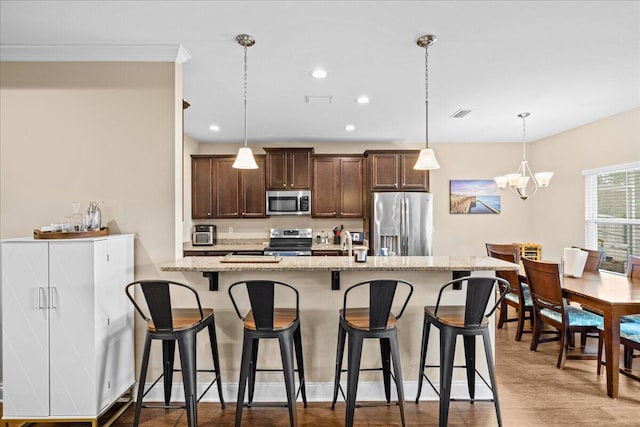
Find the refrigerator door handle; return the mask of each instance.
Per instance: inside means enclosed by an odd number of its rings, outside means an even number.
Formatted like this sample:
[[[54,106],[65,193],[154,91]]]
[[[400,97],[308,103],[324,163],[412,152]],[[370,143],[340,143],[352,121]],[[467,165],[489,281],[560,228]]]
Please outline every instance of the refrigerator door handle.
[[[401,251],[401,255],[405,256],[408,255],[408,242],[409,238],[408,234],[409,224],[408,218],[409,214],[409,200],[405,197],[403,200],[403,223],[405,224],[404,231],[402,236]]]

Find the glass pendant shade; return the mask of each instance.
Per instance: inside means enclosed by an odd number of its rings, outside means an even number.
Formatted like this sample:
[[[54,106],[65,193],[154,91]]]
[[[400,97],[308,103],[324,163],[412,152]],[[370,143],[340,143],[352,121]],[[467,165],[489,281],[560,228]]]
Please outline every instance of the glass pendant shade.
[[[540,172],[535,174],[535,178],[538,182],[539,186],[544,188],[548,186],[552,177],[554,173],[552,172]]]
[[[413,169],[420,170],[430,170],[439,169],[440,166],[436,158],[433,150],[428,148],[420,150],[419,156]]]
[[[243,147],[239,149],[239,150],[236,158],[232,166],[233,168],[240,169],[258,169],[258,166],[254,158],[251,148],[247,147]]]

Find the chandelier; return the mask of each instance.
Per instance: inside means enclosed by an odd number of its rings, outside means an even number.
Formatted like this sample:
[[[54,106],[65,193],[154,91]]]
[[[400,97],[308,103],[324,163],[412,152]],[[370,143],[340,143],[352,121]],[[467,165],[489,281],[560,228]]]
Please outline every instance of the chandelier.
[[[251,148],[248,147],[247,142],[247,48],[252,46],[255,44],[255,40],[252,36],[245,34],[241,34],[236,37],[237,42],[244,47],[244,146],[239,149],[236,159],[231,167],[241,169],[257,169],[258,166],[255,161]]]
[[[522,118],[522,160],[518,170],[514,173],[496,177],[494,179],[499,189],[508,189],[523,200],[525,200],[534,194],[540,188],[544,188],[548,186],[553,175],[553,172],[541,172],[533,174],[526,159],[525,152],[525,119],[531,114],[527,112],[519,113],[518,117]]]
[[[430,170],[439,169],[440,167],[433,150],[429,148],[428,117],[428,47],[434,43],[438,38],[434,35],[423,35],[417,39],[417,46],[425,48],[425,125],[426,143],[425,148],[421,149],[419,155],[418,159],[413,169],[420,170]]]

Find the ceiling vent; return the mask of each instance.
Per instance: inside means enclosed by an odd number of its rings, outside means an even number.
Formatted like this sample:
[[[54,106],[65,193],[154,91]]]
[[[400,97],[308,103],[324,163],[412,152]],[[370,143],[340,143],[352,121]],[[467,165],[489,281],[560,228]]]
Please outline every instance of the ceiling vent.
[[[467,115],[473,110],[470,109],[459,109],[451,115],[449,116],[452,118],[463,118]]]
[[[332,96],[307,96],[309,95],[305,96],[305,102],[309,104],[328,104],[332,103]]]

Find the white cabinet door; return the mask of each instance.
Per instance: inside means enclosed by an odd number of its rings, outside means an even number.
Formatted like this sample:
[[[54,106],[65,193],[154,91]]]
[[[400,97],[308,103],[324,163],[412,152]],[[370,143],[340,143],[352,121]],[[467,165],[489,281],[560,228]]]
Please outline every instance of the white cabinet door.
[[[49,354],[47,298],[48,292],[48,242],[29,243],[15,242],[4,242],[2,249],[3,337],[4,394],[3,411],[5,417],[18,417],[28,413],[31,417],[49,416]]]

